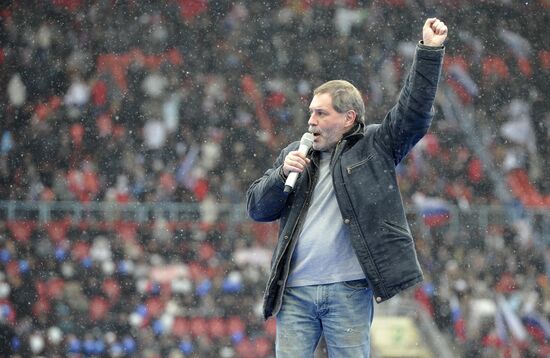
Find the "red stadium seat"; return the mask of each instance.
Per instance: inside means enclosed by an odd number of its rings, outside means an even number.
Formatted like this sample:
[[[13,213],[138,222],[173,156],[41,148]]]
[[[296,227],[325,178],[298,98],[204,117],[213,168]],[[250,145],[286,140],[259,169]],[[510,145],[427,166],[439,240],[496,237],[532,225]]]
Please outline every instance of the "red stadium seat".
[[[227,320],[228,332],[228,333],[232,335],[236,333],[244,333],[246,328],[246,326],[241,317],[237,316],[232,316]]]
[[[263,246],[268,245],[274,243],[277,236],[278,230],[278,226],[274,223],[265,223],[254,222],[252,225],[252,232],[256,240],[259,244]]]
[[[221,338],[227,335],[227,327],[226,323],[223,318],[219,317],[212,317],[214,318],[210,318],[208,323],[209,333],[210,337],[215,338]]]
[[[198,251],[200,259],[206,261],[210,259],[214,256],[216,252],[214,248],[211,243],[206,242],[202,242],[204,243],[201,243],[199,248]]]
[[[102,289],[106,296],[112,301],[116,302],[119,298],[121,293],[121,289],[119,284],[116,279],[111,278],[107,278],[103,281],[102,288]]]
[[[17,241],[22,242],[28,243],[31,235],[36,225],[35,222],[27,220],[22,220],[18,221],[10,221],[6,224],[11,233],[13,239]]]
[[[19,276],[20,274],[20,267],[18,262],[13,260],[9,262],[8,262],[5,269],[6,270],[6,274],[8,277],[11,276]]]
[[[190,324],[189,320],[185,317],[180,316],[176,316],[174,320],[172,327],[172,334],[177,337],[182,338],[190,335],[191,333]]]
[[[145,304],[149,313],[149,316],[154,317],[158,317],[164,310],[165,303],[158,297],[151,297],[146,300]]]
[[[92,321],[97,321],[103,319],[106,315],[109,310],[110,304],[109,300],[103,297],[97,296],[91,299],[89,305],[89,316]]]
[[[75,243],[71,251],[71,255],[73,259],[74,260],[79,262],[85,258],[89,256],[90,246],[88,243],[82,242],[79,242]]]
[[[39,301],[41,299],[46,299],[48,298],[47,293],[47,286],[45,281],[37,280],[35,284],[35,286]]]
[[[203,317],[195,317],[191,319],[190,326],[190,330],[191,334],[195,337],[206,336],[208,335],[208,327],[207,320]]]
[[[255,352],[254,356],[260,358],[262,358],[270,356],[272,352],[272,345],[273,345],[271,341],[265,337],[259,337],[253,341]]]
[[[47,295],[48,299],[59,299],[63,297],[64,291],[65,282],[63,279],[59,278],[51,278],[53,279],[49,279],[46,283]]]
[[[58,244],[66,239],[66,234],[71,223],[67,220],[60,220],[58,221],[53,221],[49,222],[45,225],[48,235],[50,239],[54,244]]]
[[[36,317],[49,314],[51,309],[51,305],[49,301],[44,299],[39,299],[33,306],[32,308],[33,316]]]
[[[126,242],[135,242],[137,236],[137,232],[138,224],[134,222],[119,222],[115,225],[115,229],[121,239]]]
[[[235,347],[237,353],[239,357],[244,358],[256,358],[256,352],[254,344],[247,338],[245,338],[239,342]]]
[[[265,331],[268,335],[269,336],[274,339],[276,335],[276,320],[273,318],[269,318],[271,319],[266,320],[264,324],[264,329]]]

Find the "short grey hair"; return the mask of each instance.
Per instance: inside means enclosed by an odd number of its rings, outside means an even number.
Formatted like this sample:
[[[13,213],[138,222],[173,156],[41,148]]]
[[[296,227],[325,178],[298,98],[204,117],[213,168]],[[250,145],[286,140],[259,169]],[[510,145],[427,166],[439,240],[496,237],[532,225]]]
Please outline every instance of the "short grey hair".
[[[320,94],[327,93],[331,96],[334,109],[339,113],[344,113],[350,110],[356,111],[356,120],[361,123],[365,124],[365,105],[361,93],[354,85],[347,81],[343,80],[332,80],[327,82],[326,82],[318,87],[313,92],[314,96]]]

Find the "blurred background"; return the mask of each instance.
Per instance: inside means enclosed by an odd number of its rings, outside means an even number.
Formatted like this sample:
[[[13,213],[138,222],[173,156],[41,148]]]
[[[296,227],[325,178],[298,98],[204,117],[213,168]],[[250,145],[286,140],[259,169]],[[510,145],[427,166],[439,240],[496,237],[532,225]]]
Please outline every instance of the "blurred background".
[[[2,2],[0,6],[0,357],[273,357],[275,322],[261,319],[261,300],[277,231],[276,224],[257,224],[248,219],[243,206],[247,186],[270,166],[281,148],[307,130],[308,107],[313,89],[328,79],[347,79],[364,93],[368,123],[379,122],[394,103],[406,75],[426,17],[437,16],[449,26],[444,69],[435,106],[436,114],[430,132],[398,167],[400,185],[426,281],[376,308],[372,337],[373,357],[550,357],[550,167],[547,163],[550,147],[550,35],[550,0],[328,0],[234,1],[196,0],[138,1],[27,0]],[[326,354],[321,344],[317,356]]]

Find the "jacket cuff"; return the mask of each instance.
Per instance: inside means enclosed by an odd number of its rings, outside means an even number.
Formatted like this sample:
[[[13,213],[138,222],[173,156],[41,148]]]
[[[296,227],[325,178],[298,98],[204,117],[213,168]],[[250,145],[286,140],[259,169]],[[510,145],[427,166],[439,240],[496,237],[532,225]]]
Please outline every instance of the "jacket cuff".
[[[420,49],[426,50],[430,50],[435,51],[442,50],[446,49],[444,45],[438,46],[429,46],[424,44],[423,41],[424,40],[420,40],[417,45]]]
[[[282,182],[286,182],[287,176],[284,175],[283,167],[281,166],[279,169],[278,174],[279,172],[279,177],[281,178]]]
[[[440,46],[430,46],[424,45],[422,41],[419,41],[417,45],[417,56],[421,58],[433,60],[441,60],[441,59],[445,52],[445,48],[444,45]]]

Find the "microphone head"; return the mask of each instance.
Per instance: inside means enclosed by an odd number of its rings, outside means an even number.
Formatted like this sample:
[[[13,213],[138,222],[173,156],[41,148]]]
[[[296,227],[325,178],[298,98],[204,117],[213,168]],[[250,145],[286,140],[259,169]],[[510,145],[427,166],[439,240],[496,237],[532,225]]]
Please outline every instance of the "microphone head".
[[[307,146],[309,148],[313,145],[314,137],[312,133],[308,132],[307,132],[305,133],[304,133],[300,141],[300,144],[303,145]]]

